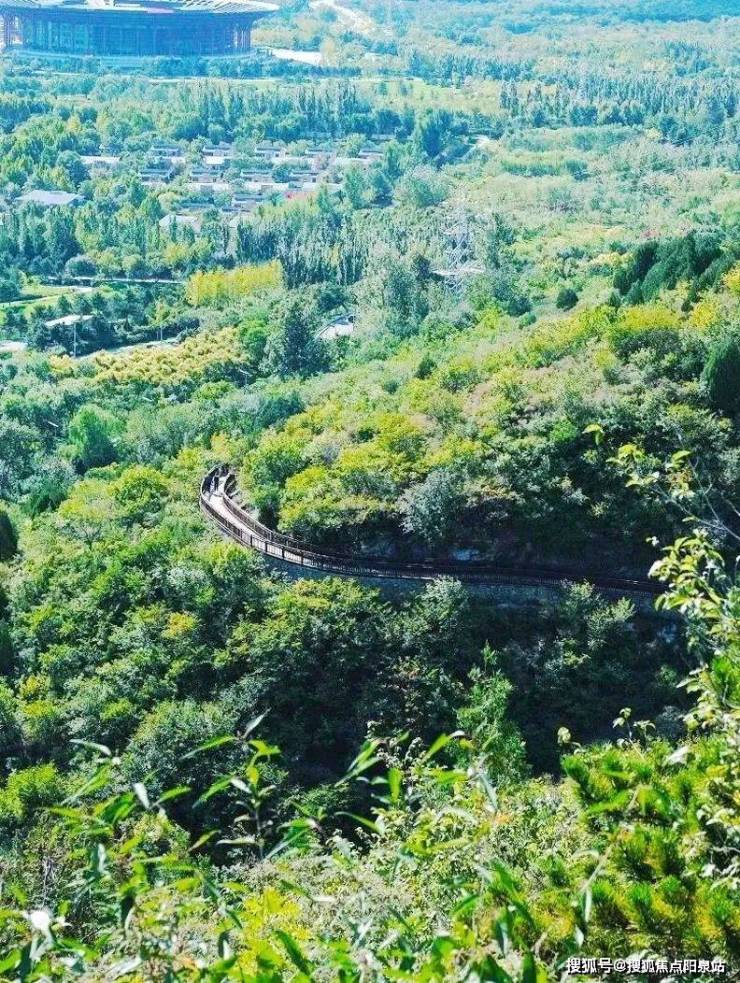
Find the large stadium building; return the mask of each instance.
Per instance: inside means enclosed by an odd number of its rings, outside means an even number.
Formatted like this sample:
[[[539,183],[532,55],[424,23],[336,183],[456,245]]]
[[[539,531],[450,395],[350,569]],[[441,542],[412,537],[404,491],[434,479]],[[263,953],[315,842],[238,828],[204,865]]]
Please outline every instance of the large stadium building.
[[[0,11],[4,49],[57,54],[88,55],[104,57],[219,56],[244,53],[251,47],[251,28],[257,19],[277,9],[275,5],[254,0],[0,0]]]

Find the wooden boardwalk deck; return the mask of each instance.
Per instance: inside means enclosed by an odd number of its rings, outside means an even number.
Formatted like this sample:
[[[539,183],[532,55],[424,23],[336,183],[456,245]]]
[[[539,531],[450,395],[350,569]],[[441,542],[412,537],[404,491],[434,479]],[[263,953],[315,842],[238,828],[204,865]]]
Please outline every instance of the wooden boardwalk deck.
[[[236,474],[225,464],[212,470],[204,477],[200,491],[200,504],[203,511],[226,536],[245,547],[253,549],[279,563],[333,575],[361,578],[402,580],[424,582],[446,576],[483,587],[559,588],[566,582],[588,582],[606,593],[649,600],[661,593],[660,585],[650,581],[583,573],[567,568],[508,567],[504,565],[478,562],[407,562],[348,552],[326,550],[277,532],[262,524],[238,502]]]

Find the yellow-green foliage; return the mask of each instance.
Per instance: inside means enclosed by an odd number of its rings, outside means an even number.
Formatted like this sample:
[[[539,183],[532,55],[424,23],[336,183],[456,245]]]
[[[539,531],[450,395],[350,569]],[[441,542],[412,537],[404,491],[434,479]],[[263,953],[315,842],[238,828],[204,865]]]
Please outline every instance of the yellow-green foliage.
[[[178,344],[155,349],[139,349],[132,352],[119,354],[105,353],[94,357],[95,373],[92,381],[108,387],[133,384],[160,386],[170,389],[186,383],[192,384],[220,378],[232,368],[238,367],[243,363],[244,354],[239,348],[236,329],[226,328],[212,333],[204,332],[189,338]]]
[[[399,496],[437,468],[462,468],[474,476],[490,459],[494,444],[516,428],[518,420],[537,411],[546,412],[565,387],[576,405],[589,399],[619,374],[623,360],[658,337],[696,331],[694,323],[661,303],[615,310],[607,306],[547,320],[523,330],[486,312],[473,330],[441,342],[421,378],[407,350],[386,364],[386,379],[392,370],[398,373],[393,385],[383,385],[364,366],[337,377],[330,392],[305,411],[287,420],[279,432],[268,432],[247,459],[242,478],[256,505],[279,513],[282,528],[306,535],[341,529],[353,530],[398,516]],[[582,430],[578,422],[563,422],[552,441],[575,442]],[[507,498],[506,489],[486,478],[484,493],[490,498]],[[524,433],[519,448],[534,442],[533,436]]]
[[[51,763],[29,767],[12,773],[8,778],[5,788],[0,790],[0,827],[11,827],[24,821],[36,809],[50,805],[58,800],[63,791],[63,781],[55,766]]]
[[[112,486],[114,500],[121,508],[125,517],[129,519],[144,521],[148,515],[158,513],[163,506],[168,492],[168,485],[165,479],[156,468],[136,465],[127,469],[121,477]]]
[[[639,338],[651,332],[676,330],[680,323],[680,319],[675,312],[661,304],[655,303],[622,308],[607,329],[607,334],[609,342],[614,349],[619,351],[623,345],[634,339]]]
[[[740,263],[738,263],[728,273],[725,278],[725,283],[729,290],[735,295],[740,297]]]
[[[185,297],[192,306],[217,307],[242,299],[257,291],[279,287],[282,281],[282,270],[278,260],[268,263],[243,265],[231,270],[218,269],[209,271],[200,271],[191,275],[185,287]]]

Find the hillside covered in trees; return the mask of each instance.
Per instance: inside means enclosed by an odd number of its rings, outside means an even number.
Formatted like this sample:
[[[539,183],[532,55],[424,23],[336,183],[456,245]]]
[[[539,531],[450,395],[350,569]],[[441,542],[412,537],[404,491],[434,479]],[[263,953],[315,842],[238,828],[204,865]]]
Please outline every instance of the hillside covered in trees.
[[[713,0],[559,2],[291,2],[260,24],[255,55],[225,61],[150,60],[128,67],[3,52],[0,66],[0,981],[379,981],[720,980],[740,973],[740,185],[740,16]],[[197,505],[203,475],[222,463],[236,469],[241,505],[270,528],[320,549],[401,562],[570,571],[569,577],[536,598],[476,590],[448,576],[400,588],[371,578],[300,575],[222,537]],[[659,600],[598,590],[588,581],[600,575],[656,581]]]

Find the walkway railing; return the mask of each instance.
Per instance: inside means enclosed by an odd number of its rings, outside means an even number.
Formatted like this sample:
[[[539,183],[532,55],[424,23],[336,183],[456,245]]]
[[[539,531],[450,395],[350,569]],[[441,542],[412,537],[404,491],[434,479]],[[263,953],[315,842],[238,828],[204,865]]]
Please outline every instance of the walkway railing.
[[[200,504],[203,511],[225,534],[238,543],[282,562],[338,575],[423,581],[446,576],[482,586],[557,587],[566,582],[587,582],[602,590],[619,594],[653,597],[661,593],[661,587],[652,581],[605,576],[598,573],[588,574],[568,568],[509,567],[476,561],[407,562],[374,556],[353,554],[347,551],[329,551],[280,533],[267,527],[239,504],[236,475],[226,464],[211,470],[202,480],[200,492]]]

